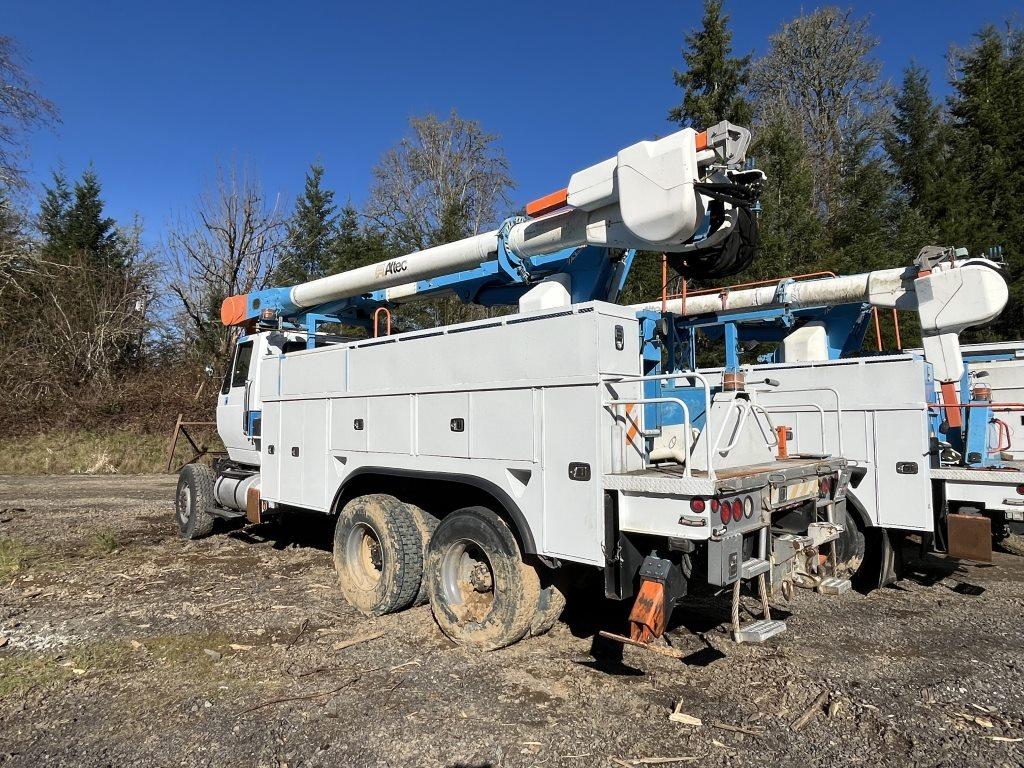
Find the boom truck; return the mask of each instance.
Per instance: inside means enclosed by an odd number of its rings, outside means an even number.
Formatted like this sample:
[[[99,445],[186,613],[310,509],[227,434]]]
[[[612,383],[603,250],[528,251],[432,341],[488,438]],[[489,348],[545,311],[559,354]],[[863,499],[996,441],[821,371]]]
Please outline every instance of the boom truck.
[[[724,122],[700,132],[686,128],[656,141],[640,142],[572,175],[566,188],[535,201],[495,230],[299,285],[261,290],[224,300],[221,321],[240,330],[217,406],[217,425],[228,455],[212,467],[190,464],[180,472],[175,508],[182,536],[191,539],[212,533],[216,517],[261,520],[295,507],[336,516],[334,558],[342,594],[359,612],[377,616],[428,600],[440,629],[455,641],[493,650],[549,629],[565,604],[559,576],[572,564],[601,572],[607,597],[632,601],[629,642],[650,643],[663,634],[673,608],[695,589],[732,590],[734,639],[759,642],[786,629],[769,615],[768,594],[798,585],[835,593],[846,590],[850,554],[838,549],[850,468],[837,444],[807,453],[783,452],[762,401],[764,386],[731,369],[714,375],[665,367],[657,316],[615,304],[638,249],[673,253],[684,275],[714,277],[731,274],[748,265],[756,249],[755,207],[764,175],[746,164],[749,131]],[[474,322],[381,335],[377,321],[408,301],[451,294],[466,302],[515,308],[513,313]],[[764,618],[740,626],[738,609],[742,584],[761,596]],[[664,439],[671,428],[647,420],[650,407],[674,408],[682,422],[670,445]],[[331,335],[328,324],[365,326],[374,336],[355,339]],[[787,385],[799,402],[812,390],[798,380]],[[650,397],[651,386],[669,383],[673,393]]]
[[[696,370],[700,334],[724,353],[725,367],[701,369],[710,377],[722,370],[745,370],[747,381],[761,382],[761,401],[785,448],[806,452],[836,450],[854,466],[844,512],[840,551],[858,553],[846,561],[868,584],[887,584],[895,579],[903,533],[917,533],[956,556],[990,561],[992,537],[988,518],[958,514],[964,506],[1009,520],[1023,507],[1024,476],[996,456],[1009,428],[1000,428],[989,388],[977,385],[975,366],[993,354],[1013,360],[1007,349],[960,348],[959,332],[994,321],[1006,306],[1008,291],[1000,261],[985,257],[969,258],[963,249],[926,247],[912,265],[851,276],[814,275],[670,296],[634,307],[662,325],[667,370]],[[924,348],[868,357],[861,351],[868,327],[881,309],[918,314]],[[661,432],[654,445],[672,440],[682,424],[677,415],[662,406],[648,406],[645,422]],[[688,397],[665,380],[647,385],[647,398]],[[752,352],[763,342],[775,347],[752,364],[740,366],[743,351]]]

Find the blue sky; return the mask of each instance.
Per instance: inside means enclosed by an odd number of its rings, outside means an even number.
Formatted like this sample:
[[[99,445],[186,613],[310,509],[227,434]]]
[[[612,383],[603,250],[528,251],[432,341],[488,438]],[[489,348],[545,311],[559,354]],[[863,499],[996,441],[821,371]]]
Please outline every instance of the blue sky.
[[[571,171],[599,161],[632,142],[669,132],[666,111],[679,99],[670,74],[679,64],[683,33],[699,24],[702,3],[598,0],[559,3],[524,0],[506,7],[477,2],[222,2],[63,2],[5,0],[0,32],[17,38],[43,93],[60,107],[63,123],[55,132],[36,133],[31,140],[32,179],[40,183],[59,162],[75,177],[91,161],[100,176],[111,215],[124,220],[136,212],[145,219],[148,241],[156,242],[170,217],[184,208],[211,177],[217,161],[243,160],[258,171],[266,190],[290,204],[312,159],[320,159],[340,199],[364,200],[374,162],[406,132],[408,116],[456,109],[500,136],[517,182],[516,201],[521,203],[564,185]],[[1002,0],[970,5],[952,0],[921,2],[855,2],[856,13],[870,16],[887,76],[896,81],[911,58],[930,69],[937,93],[946,93],[946,52],[951,43],[969,45],[972,33],[986,22],[1001,24],[1019,9],[1019,3]],[[769,34],[814,2],[727,2],[737,52],[764,52]]]

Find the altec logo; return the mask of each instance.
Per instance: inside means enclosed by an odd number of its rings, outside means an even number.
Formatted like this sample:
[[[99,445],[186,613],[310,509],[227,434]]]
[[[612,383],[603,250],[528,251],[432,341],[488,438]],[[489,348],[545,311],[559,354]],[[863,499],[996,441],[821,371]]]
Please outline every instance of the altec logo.
[[[408,266],[407,259],[401,259],[388,262],[383,267],[376,270],[376,278],[380,279],[392,275],[398,274],[407,270]]]

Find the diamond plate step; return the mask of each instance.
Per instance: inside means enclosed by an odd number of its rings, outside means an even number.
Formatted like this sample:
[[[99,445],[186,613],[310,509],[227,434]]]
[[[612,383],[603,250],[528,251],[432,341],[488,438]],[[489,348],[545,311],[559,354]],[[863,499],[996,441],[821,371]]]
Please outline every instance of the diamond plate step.
[[[739,630],[733,633],[735,642],[740,643],[746,642],[753,643],[763,643],[768,639],[785,631],[787,629],[785,622],[778,620],[771,620],[761,619],[741,627]]]
[[[820,594],[835,595],[840,595],[850,591],[852,585],[851,580],[837,577],[830,577],[825,579],[818,585],[817,590]]]
[[[766,559],[751,558],[746,560],[742,563],[741,574],[741,578],[745,580],[752,579],[759,575],[767,572],[770,568],[770,564]]]

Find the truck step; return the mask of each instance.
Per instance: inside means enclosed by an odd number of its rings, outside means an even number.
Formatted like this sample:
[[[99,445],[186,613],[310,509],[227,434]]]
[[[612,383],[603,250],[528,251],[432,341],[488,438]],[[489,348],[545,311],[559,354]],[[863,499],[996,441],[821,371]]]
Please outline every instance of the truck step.
[[[768,560],[757,558],[751,558],[743,561],[741,569],[741,579],[746,580],[752,579],[760,575],[766,573],[770,568],[770,564]]]
[[[830,577],[825,579],[818,585],[817,590],[820,594],[834,595],[838,596],[851,590],[852,582],[848,579],[837,577]]]
[[[761,619],[741,627],[733,633],[735,642],[740,643],[746,642],[753,643],[763,643],[768,639],[785,631],[787,629],[785,622],[779,620]]]

